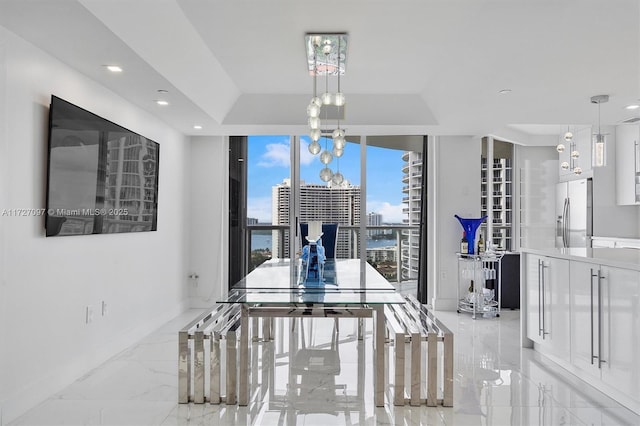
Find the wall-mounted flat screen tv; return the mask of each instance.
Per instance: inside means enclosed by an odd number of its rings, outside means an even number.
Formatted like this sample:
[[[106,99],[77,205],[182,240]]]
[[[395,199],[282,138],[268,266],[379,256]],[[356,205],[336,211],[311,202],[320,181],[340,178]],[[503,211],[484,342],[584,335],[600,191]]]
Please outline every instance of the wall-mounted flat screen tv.
[[[159,144],[55,96],[52,95],[49,120],[48,159],[47,200],[45,225],[47,236],[58,236],[153,231],[157,229],[159,155]]]

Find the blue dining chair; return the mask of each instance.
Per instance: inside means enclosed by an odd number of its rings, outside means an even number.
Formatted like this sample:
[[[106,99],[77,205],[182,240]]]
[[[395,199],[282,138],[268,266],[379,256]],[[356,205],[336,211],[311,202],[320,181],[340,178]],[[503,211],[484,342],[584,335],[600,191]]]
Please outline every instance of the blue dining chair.
[[[337,251],[337,240],[339,224],[337,223],[322,223],[322,245],[325,250],[325,257],[328,259],[335,259]],[[309,226],[308,223],[300,223],[300,235],[302,248],[308,244],[307,238]]]

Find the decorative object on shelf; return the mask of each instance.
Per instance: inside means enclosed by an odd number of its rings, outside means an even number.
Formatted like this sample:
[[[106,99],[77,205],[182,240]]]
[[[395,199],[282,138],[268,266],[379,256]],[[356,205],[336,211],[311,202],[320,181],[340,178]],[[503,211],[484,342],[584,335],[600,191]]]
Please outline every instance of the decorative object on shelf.
[[[468,254],[468,242],[466,238],[466,231],[463,231],[463,232],[460,244],[460,253],[463,254]]]
[[[313,96],[307,108],[308,123],[310,130],[309,134],[312,141],[307,148],[312,155],[320,154],[320,160],[324,166],[320,173],[321,180],[339,185],[345,180],[339,169],[334,174],[329,165],[333,159],[342,156],[346,145],[345,132],[340,126],[340,118],[344,111],[346,98],[341,88],[341,76],[345,71],[347,40],[347,33],[314,33],[305,35],[306,52],[309,72],[313,79]],[[335,112],[337,125],[335,129],[326,129],[329,116],[328,111],[332,106]],[[317,79],[319,75],[325,77],[325,90],[319,97],[317,91]],[[337,76],[337,90],[333,94],[329,89],[329,75]],[[325,141],[325,146],[323,151],[319,140],[324,137]],[[329,150],[327,140],[332,139],[332,146]],[[319,57],[324,59],[318,62]],[[324,119],[321,118],[324,111]]]
[[[570,170],[577,175],[580,175],[582,172],[582,168],[577,165],[577,159],[579,158],[580,154],[576,148],[576,144],[573,140],[573,134],[567,126],[567,131],[564,135],[564,140],[569,143],[570,155],[570,162],[564,161],[561,164],[561,168],[564,170]],[[556,150],[560,153],[564,152],[566,148],[562,142],[556,146]]]
[[[598,95],[590,97],[591,103],[598,104],[598,132],[592,135],[592,167],[601,167],[606,166],[606,135],[601,132],[601,128],[600,105],[609,101],[609,95]]]
[[[476,232],[481,223],[485,221],[487,217],[486,215],[480,218],[463,218],[457,215],[454,215],[458,220],[463,228],[468,244],[468,254],[474,254]]]

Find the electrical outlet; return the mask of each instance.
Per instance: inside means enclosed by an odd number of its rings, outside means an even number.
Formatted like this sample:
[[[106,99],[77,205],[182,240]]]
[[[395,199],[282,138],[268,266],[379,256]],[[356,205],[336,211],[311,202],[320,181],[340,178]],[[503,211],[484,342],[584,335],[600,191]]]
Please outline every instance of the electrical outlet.
[[[108,304],[104,301],[102,301],[101,312],[102,312],[102,316],[106,316],[108,312],[107,305]]]
[[[94,318],[94,309],[92,305],[88,305],[86,308],[86,324],[89,324],[93,322]]]

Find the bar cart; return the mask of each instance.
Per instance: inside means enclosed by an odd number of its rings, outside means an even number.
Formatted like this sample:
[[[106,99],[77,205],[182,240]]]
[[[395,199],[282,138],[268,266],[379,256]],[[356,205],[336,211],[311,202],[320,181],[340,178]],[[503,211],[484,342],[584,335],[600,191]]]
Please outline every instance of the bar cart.
[[[503,253],[485,252],[480,254],[468,254],[458,253],[458,285],[457,294],[458,302],[457,313],[467,312],[472,314],[472,318],[476,319],[477,313],[487,318],[500,316],[501,296],[501,264]]]

